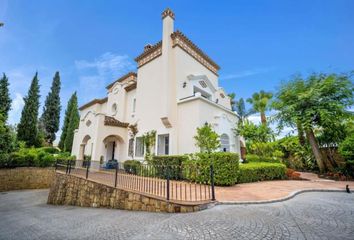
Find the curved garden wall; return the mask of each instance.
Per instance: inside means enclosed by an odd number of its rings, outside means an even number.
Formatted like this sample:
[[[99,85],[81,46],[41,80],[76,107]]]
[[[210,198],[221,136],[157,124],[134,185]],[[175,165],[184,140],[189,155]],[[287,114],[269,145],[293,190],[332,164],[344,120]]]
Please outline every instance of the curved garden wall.
[[[70,205],[86,207],[99,207],[120,209],[141,211],[160,212],[168,212],[172,213],[179,212],[190,212],[199,211],[206,208],[207,204],[200,204],[196,203],[192,204],[187,204],[175,202],[167,201],[164,199],[142,194],[137,192],[120,189],[112,187],[76,176],[72,175],[68,175],[60,173],[56,173],[53,183],[50,189],[47,203],[57,205]]]

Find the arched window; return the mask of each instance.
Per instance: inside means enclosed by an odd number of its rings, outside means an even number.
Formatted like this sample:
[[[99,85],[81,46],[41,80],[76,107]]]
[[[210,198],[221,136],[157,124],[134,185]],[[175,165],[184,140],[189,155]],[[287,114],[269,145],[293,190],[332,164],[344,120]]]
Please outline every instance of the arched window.
[[[117,105],[115,102],[112,106],[112,111],[114,115],[117,111]]]
[[[222,134],[220,137],[220,144],[221,142],[220,148],[222,149],[219,149],[223,152],[228,152],[230,151],[230,147],[229,136],[226,134]]]

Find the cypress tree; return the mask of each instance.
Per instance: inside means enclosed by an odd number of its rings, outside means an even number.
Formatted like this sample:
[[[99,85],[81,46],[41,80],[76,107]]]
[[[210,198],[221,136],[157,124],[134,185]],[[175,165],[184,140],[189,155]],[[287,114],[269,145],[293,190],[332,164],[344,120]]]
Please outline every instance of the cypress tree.
[[[38,73],[36,73],[33,79],[29,90],[27,95],[24,99],[25,104],[21,114],[20,124],[19,122],[18,126],[17,135],[19,140],[25,141],[27,146],[32,146],[37,145],[38,125],[37,127],[38,122],[38,118],[39,100],[40,95],[39,94],[39,88]]]
[[[64,122],[62,127],[62,131],[59,143],[59,148],[62,150],[64,150],[65,141],[70,120],[70,115],[73,107],[74,99],[77,98],[76,93],[75,91],[70,98],[67,104],[67,107],[65,113]]]
[[[60,116],[60,112],[61,108],[60,103],[60,95],[59,97],[61,85],[59,72],[56,72],[52,83],[51,89],[46,98],[44,107],[43,108],[43,113],[41,117],[41,122],[43,126],[44,134],[45,141],[51,145],[52,145],[56,137],[55,133],[59,130]]]
[[[9,111],[11,108],[11,100],[9,92],[9,84],[8,79],[4,73],[3,76],[0,80],[0,167],[7,167],[9,163],[9,153],[13,151],[15,147],[16,141],[15,136],[11,130],[11,129],[6,123],[8,116]]]
[[[2,116],[4,122],[6,122],[8,118],[8,113],[11,107],[11,100],[9,92],[9,84],[7,76],[3,72],[3,76],[0,80],[0,113]]]
[[[73,143],[74,134],[74,130],[78,128],[80,119],[78,108],[77,97],[75,93],[73,100],[73,105],[71,110],[69,124],[67,130],[64,146],[64,150],[70,152],[71,152]]]

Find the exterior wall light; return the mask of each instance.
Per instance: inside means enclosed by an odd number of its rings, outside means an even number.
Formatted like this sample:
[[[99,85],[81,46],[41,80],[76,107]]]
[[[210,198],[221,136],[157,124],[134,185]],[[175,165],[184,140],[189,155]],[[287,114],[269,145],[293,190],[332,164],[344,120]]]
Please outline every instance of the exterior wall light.
[[[187,84],[186,82],[183,82],[183,88],[185,88]]]

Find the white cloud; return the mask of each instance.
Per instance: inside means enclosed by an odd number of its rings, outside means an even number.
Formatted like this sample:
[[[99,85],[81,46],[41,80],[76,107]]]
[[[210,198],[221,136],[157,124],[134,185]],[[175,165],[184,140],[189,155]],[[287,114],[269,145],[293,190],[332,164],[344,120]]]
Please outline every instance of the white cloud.
[[[22,109],[24,105],[24,102],[22,94],[18,93],[15,93],[15,97],[12,101],[11,109],[9,113],[9,123],[12,124],[18,123],[20,119]]]
[[[248,117],[247,118],[249,121],[255,124],[257,124],[261,123],[261,119],[260,114],[255,114],[251,115]]]
[[[221,80],[226,80],[233,79],[242,78],[250,76],[257,75],[259,74],[268,72],[274,70],[273,66],[268,68],[261,68],[246,70],[238,72],[231,74],[229,74],[221,76],[220,77]]]
[[[127,55],[117,55],[110,52],[106,52],[97,58],[91,61],[87,60],[75,60],[75,66],[78,72],[79,82],[79,96],[80,100],[85,102],[95,98],[101,97],[100,94],[105,94],[105,86],[116,79],[130,71],[134,68],[133,63]]]
[[[78,70],[96,69],[98,75],[102,77],[111,77],[116,78],[123,74],[127,71],[132,69],[133,65],[131,61],[127,55],[116,55],[110,52],[107,52],[102,55],[93,61],[81,60],[79,60],[75,61],[75,65]]]

